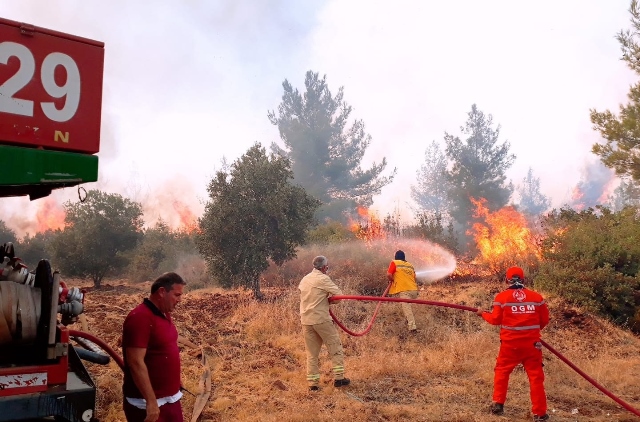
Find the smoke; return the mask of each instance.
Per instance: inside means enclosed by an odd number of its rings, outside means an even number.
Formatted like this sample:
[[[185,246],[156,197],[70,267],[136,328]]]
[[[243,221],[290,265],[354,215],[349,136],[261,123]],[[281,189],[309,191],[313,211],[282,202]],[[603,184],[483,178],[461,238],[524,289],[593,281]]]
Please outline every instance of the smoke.
[[[609,197],[619,181],[615,176],[614,170],[607,168],[600,160],[585,164],[582,173],[582,178],[572,190],[570,200],[568,205],[577,210],[581,210],[608,202]]]

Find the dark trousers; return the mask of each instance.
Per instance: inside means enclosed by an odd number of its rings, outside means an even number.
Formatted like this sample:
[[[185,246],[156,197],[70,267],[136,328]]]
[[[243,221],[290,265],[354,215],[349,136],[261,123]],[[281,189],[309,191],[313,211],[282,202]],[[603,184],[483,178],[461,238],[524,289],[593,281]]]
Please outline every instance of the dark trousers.
[[[174,403],[168,403],[160,406],[160,415],[157,422],[184,422],[181,404],[182,402],[178,401]],[[124,399],[123,408],[127,422],[144,422],[146,415],[146,409],[140,409],[127,402],[126,398]]]

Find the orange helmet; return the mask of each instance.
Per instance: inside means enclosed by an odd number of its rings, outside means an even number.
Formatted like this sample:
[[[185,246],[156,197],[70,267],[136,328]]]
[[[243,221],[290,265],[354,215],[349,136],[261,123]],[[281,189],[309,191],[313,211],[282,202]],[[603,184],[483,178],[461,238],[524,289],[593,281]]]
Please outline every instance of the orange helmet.
[[[506,274],[506,279],[509,281],[523,281],[524,279],[524,273],[522,269],[522,268],[514,266],[507,269]]]

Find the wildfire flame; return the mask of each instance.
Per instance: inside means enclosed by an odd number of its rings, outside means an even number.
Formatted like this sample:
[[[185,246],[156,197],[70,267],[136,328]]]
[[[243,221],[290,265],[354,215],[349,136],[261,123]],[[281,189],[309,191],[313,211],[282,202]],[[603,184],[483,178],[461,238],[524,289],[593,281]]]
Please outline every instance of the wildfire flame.
[[[382,239],[386,238],[386,234],[382,225],[380,218],[374,213],[369,211],[367,208],[359,206],[357,209],[358,216],[360,217],[360,221],[351,223],[351,231],[355,234],[356,238],[368,242],[378,239]]]
[[[48,230],[52,230],[63,229],[65,226],[65,220],[66,214],[63,208],[51,197],[46,197],[41,200],[35,217],[36,223],[35,232],[44,232]]]
[[[475,223],[469,233],[473,235],[480,253],[479,261],[487,265],[494,272],[501,272],[511,265],[525,263],[533,265],[533,261],[540,257],[533,234],[529,228],[526,218],[512,206],[505,207],[495,212],[489,212],[484,197],[477,200],[470,198],[476,209],[473,217],[483,220]]]
[[[187,205],[183,203],[178,200],[173,200],[172,204],[174,209],[178,215],[180,220],[180,224],[177,230],[182,231],[188,233],[192,233],[198,228],[198,224],[196,215],[189,209]]]

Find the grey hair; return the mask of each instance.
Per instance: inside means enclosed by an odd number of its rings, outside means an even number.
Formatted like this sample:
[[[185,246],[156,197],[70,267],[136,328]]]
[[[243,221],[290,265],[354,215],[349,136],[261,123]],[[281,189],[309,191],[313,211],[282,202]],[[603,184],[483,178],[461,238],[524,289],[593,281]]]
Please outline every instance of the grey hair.
[[[313,264],[314,268],[320,270],[320,269],[328,264],[328,261],[326,257],[324,256],[316,256],[313,260]]]

